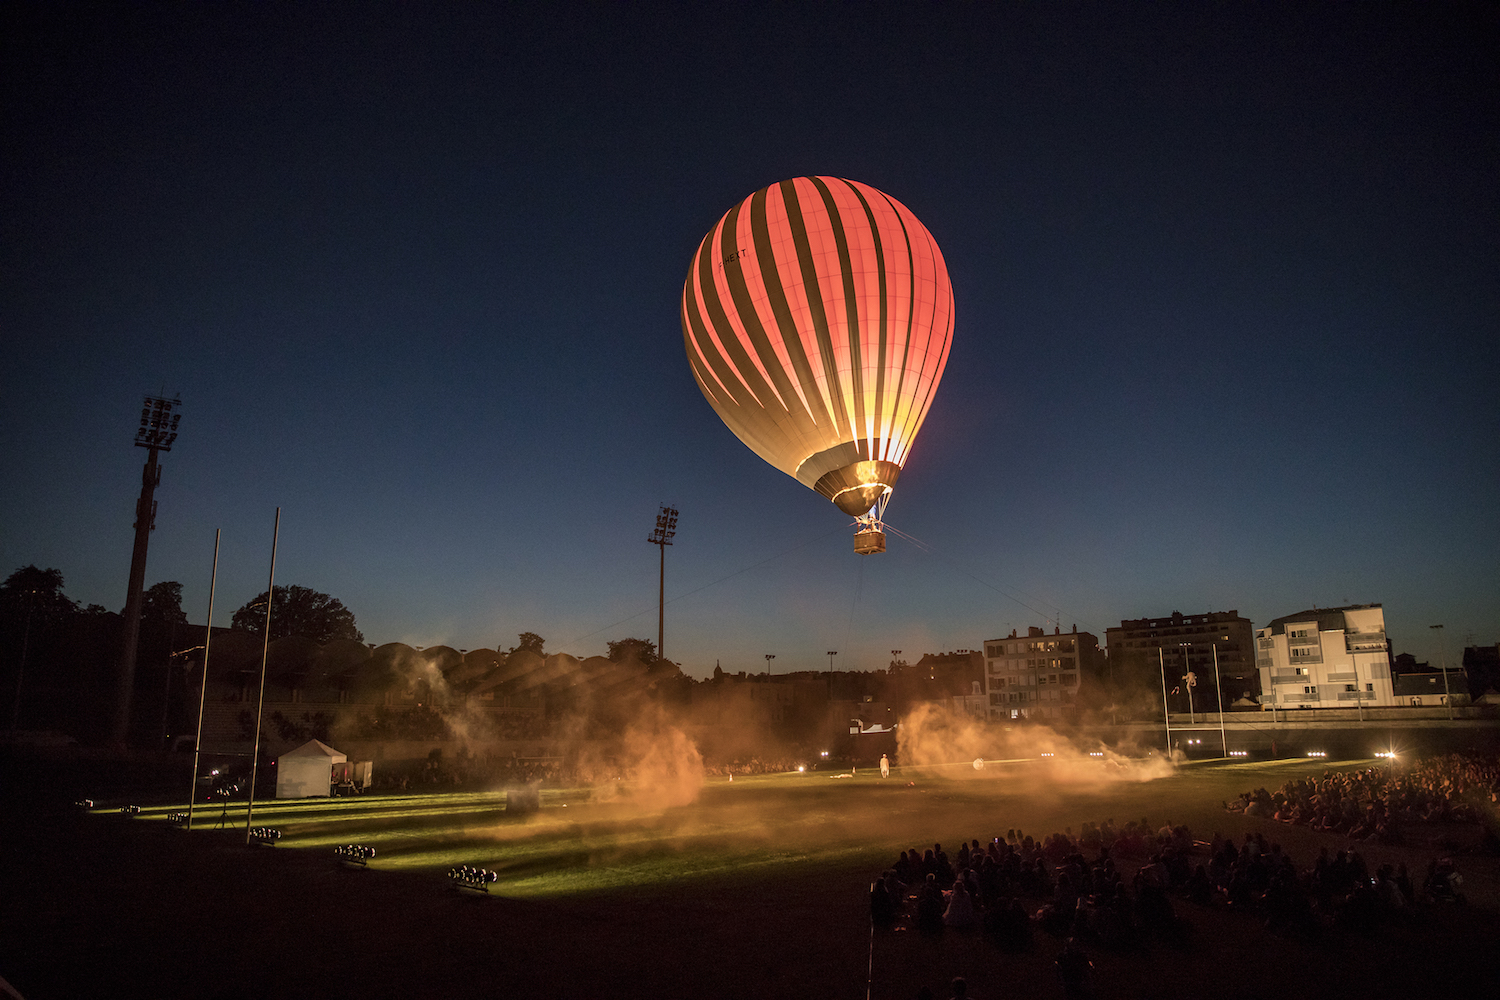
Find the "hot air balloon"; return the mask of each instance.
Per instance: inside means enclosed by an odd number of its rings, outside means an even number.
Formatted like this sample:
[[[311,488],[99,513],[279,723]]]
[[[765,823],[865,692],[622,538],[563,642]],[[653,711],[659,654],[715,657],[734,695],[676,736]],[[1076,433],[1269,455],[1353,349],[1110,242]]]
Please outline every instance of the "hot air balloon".
[[[768,186],[731,208],[703,239],[691,263],[682,294],[681,317],[687,357],[698,386],[725,424],[760,458],[825,496],[856,521],[855,550],[861,553],[884,552],[883,512],[925,417],[949,355],[954,313],[952,290],[943,258],[931,234],[903,204],[867,184],[835,177],[798,177]]]

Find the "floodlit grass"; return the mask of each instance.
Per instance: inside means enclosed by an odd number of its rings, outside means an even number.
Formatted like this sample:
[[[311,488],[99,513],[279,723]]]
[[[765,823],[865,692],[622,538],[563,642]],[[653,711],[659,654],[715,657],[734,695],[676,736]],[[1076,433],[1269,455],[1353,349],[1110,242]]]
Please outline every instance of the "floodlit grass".
[[[1376,761],[1292,758],[1278,761],[1195,761],[1156,781],[1091,784],[1097,774],[1118,774],[1103,763],[1082,762],[1066,776],[1082,783],[1073,791],[1037,760],[987,761],[980,772],[969,761],[931,767],[894,769],[890,779],[881,779],[878,770],[822,771],[709,779],[694,804],[655,810],[638,803],[630,788],[547,790],[538,813],[508,815],[503,792],[454,793],[256,802],[254,822],[283,831],[278,850],[329,850],[340,844],[358,843],[376,848],[372,870],[438,871],[463,863],[491,869],[500,876],[490,891],[520,897],[556,896],[708,878],[748,876],[787,866],[868,860],[873,874],[904,847],[939,839],[1004,834],[1009,827],[1040,835],[1108,817],[1139,818],[1140,808],[1157,809],[1154,819],[1183,821],[1181,801],[1200,803],[1193,811],[1210,816],[1221,801],[1258,786],[1275,787],[1294,775],[1369,765]],[[195,809],[195,831],[217,827],[223,808],[213,804]],[[144,808],[140,818],[162,820],[185,805]],[[235,802],[225,816],[226,825],[244,824],[245,805]]]

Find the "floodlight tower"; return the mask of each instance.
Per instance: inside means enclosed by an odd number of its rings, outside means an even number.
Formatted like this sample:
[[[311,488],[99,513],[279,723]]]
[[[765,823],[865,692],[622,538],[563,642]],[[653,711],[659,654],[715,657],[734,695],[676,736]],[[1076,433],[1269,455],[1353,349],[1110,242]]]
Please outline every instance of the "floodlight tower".
[[[676,509],[661,505],[657,518],[655,530],[648,539],[648,543],[659,545],[660,551],[659,604],[659,621],[657,651],[658,659],[665,660],[664,647],[664,552],[666,547],[672,544],[679,513]]]
[[[178,434],[180,397],[167,398],[145,396],[134,445],[148,449],[148,457],[143,468],[141,492],[136,505],[135,538],[124,613],[124,639],[116,676],[116,700],[112,728],[113,741],[121,746],[127,742],[134,681],[145,571],[150,532],[154,530],[156,509],[154,491],[160,480],[159,453],[169,451]]]

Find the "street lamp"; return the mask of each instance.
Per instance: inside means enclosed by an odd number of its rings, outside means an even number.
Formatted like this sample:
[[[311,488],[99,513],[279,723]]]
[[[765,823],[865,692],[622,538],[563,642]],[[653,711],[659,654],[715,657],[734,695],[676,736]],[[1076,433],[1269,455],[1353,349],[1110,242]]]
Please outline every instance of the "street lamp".
[[[770,662],[772,660],[775,658],[775,654],[764,654],[764,658],[767,663],[767,676],[769,676],[771,671]]]
[[[1452,696],[1449,687],[1448,676],[1446,668],[1445,646],[1443,640],[1444,628],[1442,624],[1428,626],[1438,631],[1440,647],[1440,663],[1444,679],[1445,699],[1447,703],[1450,722],[1454,719]]]

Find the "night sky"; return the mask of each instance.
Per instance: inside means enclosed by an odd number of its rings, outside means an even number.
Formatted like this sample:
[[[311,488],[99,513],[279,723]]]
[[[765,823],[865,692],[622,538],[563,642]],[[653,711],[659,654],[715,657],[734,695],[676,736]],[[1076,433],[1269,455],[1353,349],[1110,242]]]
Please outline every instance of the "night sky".
[[[1437,661],[1436,623],[1444,623],[1447,654],[1500,639],[1500,109],[1493,96],[1500,39],[1494,5],[684,5],[673,14],[602,3],[528,15],[498,4],[9,4],[0,8],[3,138],[0,191],[0,376],[6,449],[0,488],[0,574],[29,563],[61,569],[73,599],[123,608],[143,450],[131,446],[143,394],[182,395],[182,435],[164,463],[146,582],[180,580],[190,619],[205,620],[215,528],[223,528],[215,624],[266,587],[274,509],[283,508],[277,579],[332,593],[354,611],[368,641],[508,648],[524,630],[581,657],[627,635],[655,639],[658,549],[646,543],[660,503],[682,511],[667,563],[667,654],[688,671],[826,668],[869,669],[1044,624],[1102,632],[1122,619],[1235,608],[1257,624],[1310,607],[1382,601],[1395,649]],[[684,353],[677,301],[696,244],[726,210],[759,187],[799,174],[844,175],[904,201],[939,241],[952,276],[957,318],[949,368],[886,515],[896,534],[885,556],[854,556],[847,520],[828,501],[762,462],[723,426],[695,386]]]

